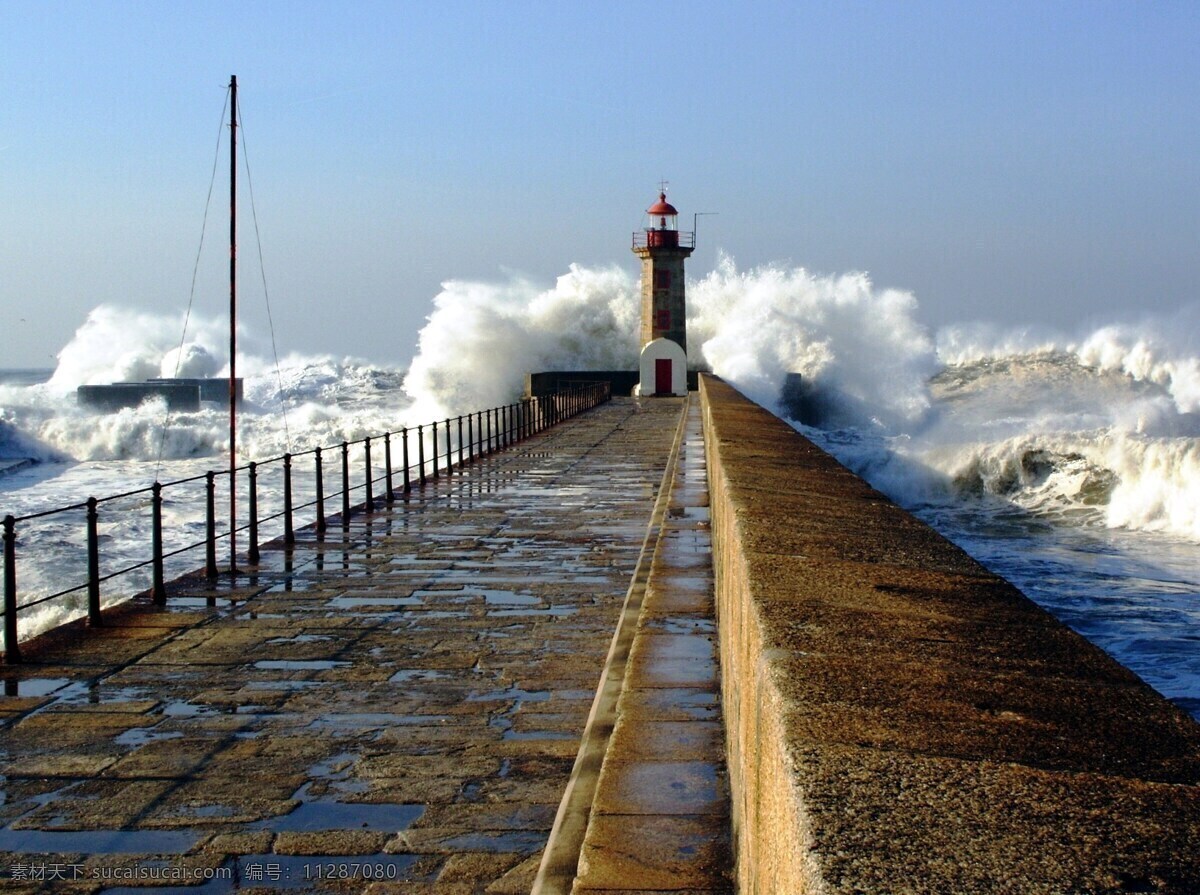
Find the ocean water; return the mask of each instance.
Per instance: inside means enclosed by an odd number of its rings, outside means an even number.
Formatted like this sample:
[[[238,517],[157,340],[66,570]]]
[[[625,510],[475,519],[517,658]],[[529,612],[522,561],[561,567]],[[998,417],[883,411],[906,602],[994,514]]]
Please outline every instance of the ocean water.
[[[920,323],[917,298],[906,291],[876,288],[864,273],[820,277],[798,267],[771,266],[742,271],[727,257],[708,276],[689,282],[689,356],[775,410],[786,372],[802,373],[806,393],[799,430],[1200,718],[1200,353],[1198,308],[1185,308],[1174,318],[1126,320],[1072,334],[969,325],[932,330]],[[529,369],[635,368],[638,313],[637,279],[623,269],[573,266],[550,287],[516,279],[501,283],[448,281],[435,299],[411,364],[402,368],[334,357],[285,356],[277,370],[247,333],[238,365],[248,382],[238,452],[248,461],[330,444],[513,401]],[[227,366],[221,320],[194,321],[181,349],[182,318],[106,306],[95,308],[59,355],[57,368],[42,374],[0,374],[0,465],[15,456],[36,461],[0,476],[0,513],[18,515],[225,466],[227,411],[216,406],[173,416],[154,402],[116,414],[93,414],[74,405],[75,386],[160,375],[221,375]],[[22,559],[19,569],[23,602],[81,564],[82,523],[62,520],[23,532]],[[144,507],[132,507],[102,523],[111,562],[136,559],[147,536]],[[189,497],[168,504],[170,536],[178,545],[198,538],[203,522]],[[30,615],[23,637],[81,610],[73,598]],[[143,585],[144,579],[106,586],[106,599],[117,599]],[[279,493],[269,473],[264,486],[268,505]],[[175,571],[198,566],[196,558],[177,561]]]

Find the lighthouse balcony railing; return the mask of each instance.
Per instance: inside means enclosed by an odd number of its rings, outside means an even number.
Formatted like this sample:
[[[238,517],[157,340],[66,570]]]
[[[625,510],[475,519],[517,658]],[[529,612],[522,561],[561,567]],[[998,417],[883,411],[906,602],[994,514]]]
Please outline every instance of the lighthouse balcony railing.
[[[632,236],[632,245],[633,249],[646,248],[678,248],[695,249],[695,232],[660,229],[648,229],[634,232]]]

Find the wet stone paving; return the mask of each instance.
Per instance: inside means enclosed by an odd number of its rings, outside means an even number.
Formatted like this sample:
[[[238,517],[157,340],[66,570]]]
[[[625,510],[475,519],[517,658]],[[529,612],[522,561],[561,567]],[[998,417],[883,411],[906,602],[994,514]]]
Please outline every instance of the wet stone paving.
[[[617,399],[542,435],[430,483],[390,509],[331,521],[324,538],[299,530],[294,550],[266,547],[260,567],[210,585],[201,577],[173,584],[167,609],[120,612],[83,638],[32,654],[22,666],[3,668],[6,695],[0,698],[0,888],[7,892],[246,891],[528,893],[569,774],[672,445],[683,401]]]

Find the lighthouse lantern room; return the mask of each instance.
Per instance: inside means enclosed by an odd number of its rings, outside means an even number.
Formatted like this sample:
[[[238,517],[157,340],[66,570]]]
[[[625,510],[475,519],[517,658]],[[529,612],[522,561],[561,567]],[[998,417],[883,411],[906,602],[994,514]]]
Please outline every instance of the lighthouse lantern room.
[[[648,226],[633,235],[632,250],[642,259],[640,340],[642,347],[640,395],[671,395],[686,394],[686,317],[684,261],[694,251],[694,231],[680,233],[677,224],[678,211],[666,200],[665,187],[660,193],[658,201],[647,209]]]

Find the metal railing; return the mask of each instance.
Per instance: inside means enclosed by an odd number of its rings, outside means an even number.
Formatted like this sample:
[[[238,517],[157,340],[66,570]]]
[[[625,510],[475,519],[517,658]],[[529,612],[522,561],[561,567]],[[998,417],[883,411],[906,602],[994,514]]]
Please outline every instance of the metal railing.
[[[451,475],[478,457],[488,456],[610,399],[610,383],[601,381],[514,403],[328,447],[290,453],[227,470],[206,473],[57,508],[3,519],[3,608],[4,662],[11,664],[21,662],[17,620],[21,611],[86,592],[88,624],[101,626],[101,585],[115,578],[148,569],[150,577],[149,597],[158,606],[166,603],[165,561],[204,547],[204,573],[210,580],[219,577],[218,542],[244,532],[249,536],[245,561],[254,566],[260,562],[260,528],[265,523],[280,522],[283,530],[278,538],[286,549],[295,544],[296,513],[312,509],[317,537],[323,537],[331,522],[325,502],[340,499],[340,514],[332,514],[347,529],[354,511],[370,512],[443,475]],[[23,603],[17,603],[17,543],[20,526],[36,520],[53,519],[84,511],[87,569],[85,581]],[[150,556],[105,574],[101,574],[100,525],[102,508],[132,502],[150,507]],[[164,491],[176,492],[203,482],[204,537],[169,550],[164,549]],[[217,479],[245,472],[248,493],[247,518],[241,526],[217,533]],[[259,477],[275,468],[280,471],[282,496],[279,511],[263,516],[260,500]],[[294,474],[297,460],[312,458],[312,499],[296,506]],[[326,452],[340,450],[341,489],[329,493],[325,486]],[[351,484],[351,449],[361,447],[360,484]],[[383,469],[378,475],[373,447],[382,443]],[[237,571],[238,557],[229,556],[229,571]],[[353,493],[362,492],[362,502],[353,506]]]
[[[695,231],[682,231],[659,229],[650,229],[632,232],[632,249],[659,248],[678,248],[695,249]]]

